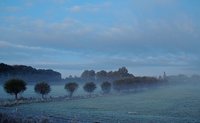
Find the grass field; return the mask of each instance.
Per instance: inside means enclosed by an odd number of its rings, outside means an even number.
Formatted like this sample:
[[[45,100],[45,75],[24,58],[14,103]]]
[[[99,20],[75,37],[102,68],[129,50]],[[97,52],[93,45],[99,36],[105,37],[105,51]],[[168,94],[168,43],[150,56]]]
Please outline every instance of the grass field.
[[[137,122],[153,122],[151,123],[160,122],[172,123],[174,122],[181,123],[200,122],[200,85],[188,85],[190,84],[184,86],[180,85],[163,87],[156,89],[138,93],[134,94],[115,94],[111,96],[110,95],[102,97],[93,98],[67,101],[58,102],[42,103],[23,105],[17,106],[19,112],[23,114],[30,115],[50,115],[62,119],[73,119],[78,120],[82,122],[96,122],[96,121],[109,123],[112,122],[132,123]],[[17,107],[11,107],[11,109],[15,109]]]

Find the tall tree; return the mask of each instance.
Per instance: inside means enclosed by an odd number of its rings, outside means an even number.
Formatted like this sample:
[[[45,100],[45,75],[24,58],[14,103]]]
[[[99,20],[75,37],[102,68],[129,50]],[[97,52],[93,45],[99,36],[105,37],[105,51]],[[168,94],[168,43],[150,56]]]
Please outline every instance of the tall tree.
[[[51,90],[51,88],[49,84],[45,82],[41,82],[36,84],[34,89],[36,93],[37,93],[41,94],[43,99],[44,99],[44,95],[47,95]]]
[[[74,92],[74,91],[78,89],[78,84],[74,82],[69,83],[65,84],[65,89],[69,92],[69,96],[72,97],[72,96]]]
[[[22,80],[18,79],[11,79],[7,81],[6,82],[4,85],[4,90],[8,93],[12,95],[16,95],[15,96],[16,101],[18,98],[18,94],[24,92],[26,89],[26,82]]]

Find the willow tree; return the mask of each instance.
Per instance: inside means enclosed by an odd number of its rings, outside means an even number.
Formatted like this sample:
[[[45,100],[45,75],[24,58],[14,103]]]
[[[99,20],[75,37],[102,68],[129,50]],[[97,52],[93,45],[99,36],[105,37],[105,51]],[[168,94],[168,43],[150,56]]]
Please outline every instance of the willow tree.
[[[70,82],[70,83],[65,84],[65,88],[69,93],[69,97],[72,97],[73,93],[78,89],[78,84],[74,82]]]
[[[86,83],[83,87],[83,89],[87,92],[91,94],[96,88],[96,84],[92,82],[90,82]]]
[[[34,89],[36,93],[37,93],[41,94],[43,99],[44,99],[44,95],[48,95],[46,94],[50,93],[51,89],[50,85],[48,83],[44,82],[41,82],[36,84]]]
[[[6,81],[4,85],[4,90],[8,93],[12,95],[16,95],[15,96],[16,101],[18,99],[18,95],[19,93],[23,93],[26,89],[26,82],[22,80],[18,79],[11,79],[7,81]]]

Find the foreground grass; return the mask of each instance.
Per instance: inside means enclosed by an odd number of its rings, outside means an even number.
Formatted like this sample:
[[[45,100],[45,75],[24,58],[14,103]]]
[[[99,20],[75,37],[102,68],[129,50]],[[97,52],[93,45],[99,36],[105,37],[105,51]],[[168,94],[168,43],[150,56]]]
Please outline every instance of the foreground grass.
[[[77,119],[83,122],[97,122],[95,121],[104,122],[128,122],[132,123],[137,122],[167,122],[165,123],[172,122],[200,122],[200,104],[199,106],[200,98],[200,87],[192,85],[178,86],[179,85],[171,87],[163,87],[159,89],[153,90],[148,90],[148,91],[135,94],[134,93],[130,94],[124,94],[108,96],[76,100],[61,101],[45,103],[40,103],[24,105],[13,107],[7,109],[12,109],[17,108],[20,113],[27,115],[46,115],[50,117],[53,117],[57,119]]]

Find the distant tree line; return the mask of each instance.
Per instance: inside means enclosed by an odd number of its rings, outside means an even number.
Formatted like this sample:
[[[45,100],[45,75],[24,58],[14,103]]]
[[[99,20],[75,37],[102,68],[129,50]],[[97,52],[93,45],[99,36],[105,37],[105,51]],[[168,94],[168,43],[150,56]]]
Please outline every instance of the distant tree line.
[[[34,82],[43,80],[48,81],[55,81],[55,82],[63,80],[61,79],[61,75],[60,73],[49,69],[49,70],[40,69],[36,69],[30,66],[20,65],[9,65],[2,63],[0,65],[0,81],[2,81],[2,82],[12,78],[17,78],[30,82]]]
[[[119,79],[130,77],[134,77],[134,75],[129,73],[126,67],[121,67],[123,68],[120,68],[116,71],[110,71],[108,72],[104,70],[99,71],[95,72],[94,70],[87,70],[83,71],[80,77],[72,77],[71,75],[64,80],[73,81],[83,81],[81,82],[88,81],[100,82],[105,81],[113,81]]]
[[[61,73],[54,71],[50,69],[47,70],[43,69],[36,69],[30,66],[20,65],[9,65],[2,63],[0,63],[0,82],[2,82],[8,80],[12,78],[18,78],[28,82],[29,83],[34,83],[38,81],[45,81],[58,82],[73,81],[80,82],[91,81],[96,82],[109,81],[111,82],[115,80],[124,78],[129,77],[134,77],[134,75],[129,73],[127,68],[126,67],[122,67],[115,71],[108,71],[103,70],[95,72],[94,70],[84,70],[81,75],[80,77],[74,76],[74,77],[70,75],[71,76],[67,77],[64,79],[61,78]]]

